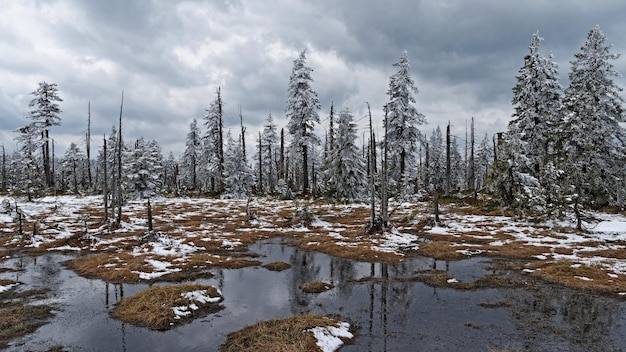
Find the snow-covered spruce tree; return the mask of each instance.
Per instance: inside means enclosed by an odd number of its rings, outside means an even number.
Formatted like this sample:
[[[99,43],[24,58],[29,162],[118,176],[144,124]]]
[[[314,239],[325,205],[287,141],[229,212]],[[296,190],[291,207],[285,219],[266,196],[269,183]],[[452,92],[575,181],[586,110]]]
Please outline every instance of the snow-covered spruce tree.
[[[202,170],[206,190],[212,193],[220,193],[223,191],[224,157],[223,129],[223,102],[221,96],[221,89],[218,87],[216,99],[210,105],[204,118],[204,122],[206,129],[205,135],[203,137],[203,150],[202,163],[204,170]]]
[[[172,152],[170,152],[163,162],[163,191],[170,194],[174,194],[178,195],[179,188],[178,185],[179,168],[179,164],[176,158]]]
[[[329,179],[326,188],[326,193],[328,197],[341,201],[350,201],[364,199],[367,194],[367,182],[365,164],[360,148],[356,145],[357,135],[357,128],[353,115],[348,108],[344,108],[339,113],[336,126],[336,132],[334,140],[335,147],[331,150],[330,166],[328,170]]]
[[[82,170],[86,156],[75,143],[72,142],[61,159],[62,171],[62,176],[61,182],[63,191],[67,190],[67,186],[69,186],[74,194],[80,194],[79,184],[82,188],[83,185],[79,183],[82,174],[84,174]]]
[[[554,149],[557,126],[560,120],[561,98],[562,89],[558,77],[558,67],[551,57],[546,57],[542,54],[540,46],[543,39],[536,32],[532,37],[528,55],[524,59],[524,64],[520,69],[516,84],[513,89],[514,96],[512,102],[515,108],[515,112],[506,133],[500,137],[497,156],[488,183],[489,187],[507,203],[526,208],[544,208],[547,201],[541,181],[545,166],[553,156],[551,154]]]
[[[481,189],[484,187],[491,169],[493,162],[494,162],[493,149],[492,144],[486,132],[485,135],[478,147],[476,158],[476,188]]]
[[[464,161],[460,152],[457,140],[457,138],[451,138],[450,152],[451,164],[451,183],[450,187],[451,191],[454,190],[460,190],[464,182],[465,177],[464,172],[465,166]]]
[[[430,185],[426,185],[429,190],[433,190],[442,189],[445,184],[445,149],[441,130],[439,126],[437,126],[432,133],[429,144],[429,160],[428,164],[429,168],[428,172]]]
[[[197,120],[194,118],[190,125],[189,131],[186,137],[185,150],[182,157],[183,165],[183,176],[185,188],[186,189],[196,190],[198,186],[198,167],[201,159],[202,147],[202,139],[200,131],[197,125]]]
[[[139,138],[135,143],[134,147],[127,150],[124,156],[124,188],[125,194],[133,198],[147,198],[162,194],[162,179],[161,175],[162,171],[163,156],[160,147],[156,141],[152,141],[146,142],[143,138]]]
[[[269,113],[261,135],[261,161],[263,176],[263,188],[266,192],[271,194],[275,192],[278,180],[278,173],[279,173],[277,160],[278,138],[277,126],[273,123],[273,119],[271,113]]]
[[[251,170],[245,160],[241,143],[233,139],[229,132],[227,135],[227,144],[225,153],[224,178],[225,191],[222,195],[222,198],[233,199],[246,199],[250,195],[254,180]]]
[[[387,126],[388,166],[390,180],[399,185],[408,183],[408,173],[415,165],[415,157],[421,138],[421,134],[418,127],[426,122],[425,116],[418,111],[413,104],[417,103],[414,96],[419,92],[410,74],[410,65],[408,54],[405,50],[398,62],[393,65],[399,70],[390,77],[388,93],[389,101],[386,105]]]
[[[333,151],[336,147],[335,141],[336,139],[335,115],[334,110],[334,103],[331,103],[329,118],[329,127],[325,134],[324,145],[319,168],[320,170],[320,192],[323,194],[327,194],[327,189],[332,173],[331,167],[332,159],[334,156]]]
[[[14,191],[19,191],[27,194],[29,201],[44,187],[44,180],[42,176],[40,167],[36,161],[36,154],[39,149],[37,141],[39,134],[39,129],[32,124],[22,127],[17,130],[18,136],[15,138],[17,143],[18,148],[14,157],[15,163],[13,168],[16,172],[15,179]]]
[[[287,126],[288,131],[291,136],[290,151],[291,161],[296,165],[291,167],[301,171],[301,184],[300,188],[306,195],[309,191],[310,180],[309,177],[309,152],[312,147],[319,144],[319,139],[313,132],[314,125],[320,122],[318,111],[321,107],[317,94],[311,87],[312,78],[311,73],[313,69],[305,65],[306,61],[306,50],[303,50],[294,62],[288,86],[288,98],[286,106],[286,116],[289,120]]]
[[[615,70],[611,61],[616,60],[620,55],[609,52],[612,46],[605,43],[606,39],[599,27],[595,26],[589,32],[581,51],[575,55],[569,75],[570,85],[565,91],[562,123],[558,134],[560,138],[558,146],[558,166],[563,172],[565,182],[562,186],[562,190],[572,197],[580,197],[580,202],[595,207],[617,202],[618,191],[624,187],[626,156],[626,133],[619,123],[624,121],[623,99],[620,95],[622,88],[616,85],[612,78],[621,76]]]
[[[47,187],[52,187],[54,182],[51,170],[50,139],[49,131],[51,126],[59,126],[61,120],[59,115],[61,111],[59,107],[58,102],[64,101],[58,96],[58,89],[55,83],[50,84],[44,81],[39,83],[38,89],[30,93],[34,98],[29,102],[29,107],[33,109],[29,111],[29,117],[33,122],[32,126],[40,130],[41,138],[41,147],[42,167]]]

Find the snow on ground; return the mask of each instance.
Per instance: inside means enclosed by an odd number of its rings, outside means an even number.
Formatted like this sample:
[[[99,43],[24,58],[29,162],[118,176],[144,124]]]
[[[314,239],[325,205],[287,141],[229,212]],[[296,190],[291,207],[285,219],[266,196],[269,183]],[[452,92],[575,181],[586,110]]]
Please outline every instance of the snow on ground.
[[[4,292],[8,291],[14,287],[18,286],[20,284],[18,283],[12,283],[10,284],[4,285],[0,285],[0,293],[4,293]]]
[[[312,332],[317,340],[317,346],[324,352],[333,352],[339,349],[343,344],[342,338],[352,339],[354,336],[349,330],[350,324],[346,322],[341,322],[338,327],[333,326],[323,327],[317,327],[309,329],[308,331]]]
[[[540,260],[566,260],[590,266],[600,266],[607,270],[626,275],[626,264],[623,260],[599,255],[590,256],[589,252],[597,253],[604,250],[626,250],[626,245],[622,244],[626,241],[626,216],[619,214],[613,214],[593,213],[594,218],[599,219],[595,222],[587,222],[583,224],[587,232],[579,233],[574,230],[575,223],[566,221],[548,221],[544,223],[538,224],[503,216],[489,216],[463,215],[450,212],[442,216],[443,224],[426,229],[425,233],[451,236],[451,241],[463,235],[480,239],[494,238],[492,242],[478,250],[464,248],[456,251],[468,255],[477,255],[489,250],[494,250],[507,244],[516,243],[549,248],[546,252],[534,257]],[[571,249],[573,254],[558,254],[559,250]],[[509,239],[495,239],[499,235],[504,235]],[[463,242],[463,247],[471,247],[471,244]]]
[[[204,305],[206,304],[219,302],[222,298],[222,293],[218,290],[219,296],[215,297],[211,297],[205,294],[207,292],[204,290],[198,290],[194,291],[186,292],[181,293],[181,296],[189,300],[189,303],[185,305],[177,306],[170,308],[174,311],[175,319],[180,319],[192,314],[192,311],[200,309],[196,303]]]

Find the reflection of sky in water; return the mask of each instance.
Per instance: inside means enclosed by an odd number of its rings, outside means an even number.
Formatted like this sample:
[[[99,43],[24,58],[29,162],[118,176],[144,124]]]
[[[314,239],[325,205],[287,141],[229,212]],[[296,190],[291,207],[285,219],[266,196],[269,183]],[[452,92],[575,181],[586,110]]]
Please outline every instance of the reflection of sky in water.
[[[605,297],[596,297],[572,290],[548,286],[538,291],[512,290],[497,290],[461,291],[429,287],[421,283],[390,280],[385,284],[380,280],[354,281],[371,276],[372,269],[376,278],[412,277],[415,270],[433,268],[433,259],[409,258],[398,266],[353,262],[273,244],[251,246],[252,250],[262,255],[259,259],[264,263],[283,261],[292,264],[293,268],[280,272],[274,272],[260,267],[239,269],[210,270],[216,277],[199,281],[220,287],[224,295],[224,310],[166,332],[156,332],[122,323],[109,317],[108,312],[122,295],[127,298],[148,286],[143,284],[121,286],[83,278],[59,264],[70,257],[57,254],[34,258],[26,257],[4,261],[0,266],[15,269],[22,267],[25,271],[0,273],[0,277],[23,282],[19,290],[47,287],[51,288],[50,298],[35,303],[48,303],[57,306],[56,317],[32,335],[14,341],[8,351],[43,350],[59,344],[73,351],[215,351],[228,334],[258,321],[285,317],[305,312],[340,315],[359,328],[356,340],[340,351],[386,351],[441,350],[485,351],[491,348],[555,351],[618,350],[626,347],[626,322],[623,302]],[[472,281],[487,273],[488,258],[474,258],[447,264],[439,260],[435,266],[461,281]],[[303,293],[297,286],[309,280],[329,281],[337,286],[332,290],[318,295]],[[479,306],[483,301],[496,302],[504,300],[511,302],[511,307],[494,309]]]

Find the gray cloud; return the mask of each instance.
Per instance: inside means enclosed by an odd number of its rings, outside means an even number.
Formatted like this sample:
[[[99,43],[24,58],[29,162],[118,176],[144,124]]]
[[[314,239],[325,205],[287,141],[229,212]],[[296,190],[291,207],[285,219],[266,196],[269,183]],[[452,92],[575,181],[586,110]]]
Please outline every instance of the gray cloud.
[[[323,108],[320,114],[325,119],[332,101],[337,108],[349,106],[358,118],[366,114],[365,100],[370,102],[376,123],[380,124],[389,76],[394,72],[392,65],[404,50],[408,51],[413,69],[413,77],[420,91],[417,97],[417,108],[428,116],[429,125],[422,128],[427,136],[436,125],[452,121],[456,133],[464,134],[465,122],[474,115],[479,136],[504,129],[512,112],[511,91],[532,35],[537,29],[544,38],[543,48],[545,55],[553,51],[565,86],[570,61],[583,43],[590,28],[599,23],[616,53],[626,50],[625,24],[626,4],[620,1],[496,1],[416,0],[382,2],[377,0],[304,2],[288,0],[254,1],[98,1],[60,0],[43,2],[31,1],[5,2],[0,18],[0,123],[0,137],[7,146],[13,144],[11,131],[25,123],[29,93],[43,80],[58,84],[63,102],[62,126],[52,131],[61,148],[84,138],[88,101],[92,109],[92,133],[97,144],[118,120],[121,91],[125,91],[125,139],[141,137],[157,140],[166,152],[181,153],[190,121],[195,117],[200,123],[219,86],[226,104],[226,127],[238,131],[240,105],[251,144],[270,110],[279,126],[285,126],[284,112],[287,86],[293,60],[305,48]],[[619,71],[626,73],[626,61],[622,58],[614,63]]]

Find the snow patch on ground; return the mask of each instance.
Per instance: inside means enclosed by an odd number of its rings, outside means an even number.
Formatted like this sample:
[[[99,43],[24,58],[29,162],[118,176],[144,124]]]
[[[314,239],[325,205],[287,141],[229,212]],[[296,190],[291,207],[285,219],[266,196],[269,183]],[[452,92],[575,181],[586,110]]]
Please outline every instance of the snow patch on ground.
[[[4,292],[8,291],[14,287],[18,286],[20,284],[18,283],[11,283],[13,284],[4,285],[0,285],[0,293],[4,293]]]
[[[317,327],[307,330],[308,331],[312,332],[317,340],[317,346],[324,352],[333,352],[338,350],[343,344],[342,338],[352,339],[355,336],[349,332],[350,323],[345,322],[341,322],[338,327],[331,326],[325,327]]]
[[[170,308],[174,311],[175,319],[180,319],[190,315],[194,311],[200,309],[196,303],[196,302],[204,305],[206,304],[219,302],[222,298],[222,293],[218,290],[219,296],[215,297],[211,297],[205,294],[207,292],[204,290],[198,290],[194,291],[184,292],[180,295],[190,301],[187,305],[177,306]]]

